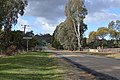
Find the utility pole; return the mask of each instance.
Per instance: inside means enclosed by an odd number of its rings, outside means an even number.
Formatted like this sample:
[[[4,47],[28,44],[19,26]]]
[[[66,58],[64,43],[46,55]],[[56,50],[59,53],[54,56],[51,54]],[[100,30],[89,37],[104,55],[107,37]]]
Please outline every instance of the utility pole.
[[[28,25],[20,25],[24,27],[21,28],[24,28],[24,34],[25,34],[27,26],[28,27],[30,26]]]
[[[29,47],[29,39],[32,39],[32,37],[26,37],[28,36],[22,38],[27,40],[27,49],[26,49],[28,53]],[[20,25],[24,27],[21,28],[24,28],[24,34],[25,34],[27,26],[28,27],[30,26],[28,25]]]
[[[29,48],[28,43],[28,38],[27,41],[27,53],[28,51],[28,46]]]

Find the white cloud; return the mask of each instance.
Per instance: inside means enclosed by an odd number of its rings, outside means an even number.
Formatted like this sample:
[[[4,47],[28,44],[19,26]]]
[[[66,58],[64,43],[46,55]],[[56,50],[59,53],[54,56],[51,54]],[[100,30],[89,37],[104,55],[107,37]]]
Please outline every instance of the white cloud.
[[[44,18],[38,17],[35,22],[35,24],[43,31],[41,32],[53,34],[54,31],[56,27],[56,24],[50,24],[49,21]]]
[[[18,22],[17,26],[18,24],[17,30],[25,31],[24,30],[23,26],[24,27],[23,25],[29,25],[29,21],[22,18],[20,18],[19,17]],[[31,31],[31,27],[29,26],[27,27],[25,32]]]
[[[96,23],[103,22],[108,22],[112,20],[120,19],[120,15],[118,15],[114,13],[110,13],[103,11],[99,12],[96,12],[92,14],[90,14],[86,17],[85,22],[89,23],[93,23],[98,22]]]
[[[85,6],[86,5],[88,11],[88,15],[86,17],[85,21],[89,27],[89,25],[95,25],[100,26],[104,24],[105,23],[107,23],[107,25],[110,21],[120,19],[120,15],[118,13],[120,12],[119,7],[120,9],[120,5],[118,4],[120,4],[120,0],[86,0]]]

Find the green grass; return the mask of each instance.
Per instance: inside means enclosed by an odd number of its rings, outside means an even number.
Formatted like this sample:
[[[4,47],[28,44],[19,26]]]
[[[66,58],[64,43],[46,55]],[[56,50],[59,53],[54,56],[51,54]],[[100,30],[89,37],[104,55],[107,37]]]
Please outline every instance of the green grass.
[[[52,54],[44,52],[43,52],[29,52],[31,53],[24,54],[13,56],[1,57],[0,60],[0,80],[63,80],[62,77],[62,72],[59,72],[56,59],[55,57],[48,57]]]

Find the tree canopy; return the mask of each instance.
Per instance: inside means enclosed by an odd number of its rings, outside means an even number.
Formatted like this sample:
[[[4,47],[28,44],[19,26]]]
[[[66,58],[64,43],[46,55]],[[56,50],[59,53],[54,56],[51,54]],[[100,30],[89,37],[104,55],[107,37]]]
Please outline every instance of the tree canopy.
[[[25,7],[27,6],[27,0],[0,0],[0,29],[4,28],[4,31],[2,31],[2,35],[3,35],[1,39],[1,41],[3,45],[2,48],[3,46],[5,50],[6,49],[7,52],[7,48],[11,45],[11,37],[13,40],[12,36],[13,38],[13,35],[14,31],[11,35],[11,29],[12,25],[16,25],[17,23],[17,19],[24,14]],[[16,35],[14,35],[15,37],[18,33],[19,33],[20,35],[20,32],[15,32],[16,33],[17,33]],[[16,40],[18,39],[17,37]]]
[[[17,22],[17,18],[18,20],[19,15],[23,15],[24,13],[25,6],[27,5],[27,0],[0,0],[0,11],[1,9],[0,14],[0,25],[5,26],[11,26],[12,24],[16,24]]]
[[[120,20],[115,20],[117,21],[112,21],[108,24],[108,28],[114,30],[118,32],[120,32]]]
[[[68,24],[68,25],[72,23],[73,25],[72,24],[73,28],[73,29],[75,33],[75,37],[76,36],[78,43],[77,41],[78,45],[78,49],[80,50],[82,46],[81,44],[84,32],[87,30],[87,26],[84,22],[84,19],[87,14],[87,10],[84,4],[84,1],[86,0],[68,0],[68,3],[66,4],[65,11],[67,17],[71,19],[71,20]]]

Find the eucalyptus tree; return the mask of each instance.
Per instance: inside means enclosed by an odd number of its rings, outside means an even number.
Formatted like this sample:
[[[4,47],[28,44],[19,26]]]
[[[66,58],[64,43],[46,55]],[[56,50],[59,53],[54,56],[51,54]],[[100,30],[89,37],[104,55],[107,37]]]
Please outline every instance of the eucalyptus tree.
[[[108,30],[109,29],[105,27],[102,27],[98,28],[98,29],[96,33],[97,36],[101,39],[102,39],[102,45],[101,45],[103,49],[104,47],[104,41],[105,37],[109,34]]]
[[[115,40],[120,40],[120,20],[115,20],[117,21],[111,21],[108,26],[110,33],[110,35],[111,37],[117,39]]]
[[[84,4],[85,1],[83,0],[68,0],[68,3],[66,4],[65,11],[67,17],[71,18],[71,19],[73,26],[75,34],[77,38],[78,44],[78,49],[80,50],[82,46],[81,45],[82,36],[84,32],[87,28],[87,26],[85,25],[83,25],[83,19],[84,21],[86,14],[87,16],[87,10]]]
[[[16,24],[17,23],[18,15],[23,15],[24,13],[25,6],[27,5],[27,0],[0,0],[0,11],[1,9],[0,14],[0,24],[3,26],[11,26],[12,24]]]
[[[116,40],[119,40],[120,36],[120,32],[118,32],[115,30],[109,29],[109,31],[110,37]]]
[[[25,8],[27,5],[27,0],[0,0],[0,26],[4,28],[4,44],[5,42],[4,46],[5,44],[7,48],[8,47],[10,42],[10,33],[12,25],[16,25],[17,24],[17,20],[21,14],[21,17],[24,13]]]
[[[104,39],[108,34],[108,29],[105,27],[102,27],[98,28],[98,29],[96,33],[96,34],[99,38]]]
[[[116,40],[116,41],[118,45],[119,48],[120,46],[120,20],[115,20],[117,21],[111,21],[108,26],[109,30],[110,36],[111,37]]]
[[[109,29],[116,30],[114,31],[120,32],[120,20],[115,20],[117,21],[111,21],[108,26]]]
[[[95,31],[91,31],[89,34],[88,44],[89,43],[93,41],[98,38],[97,37],[97,36]]]
[[[99,36],[97,35],[97,31],[91,31],[89,34],[89,39],[88,37],[87,42],[90,48],[96,48],[100,46]]]

